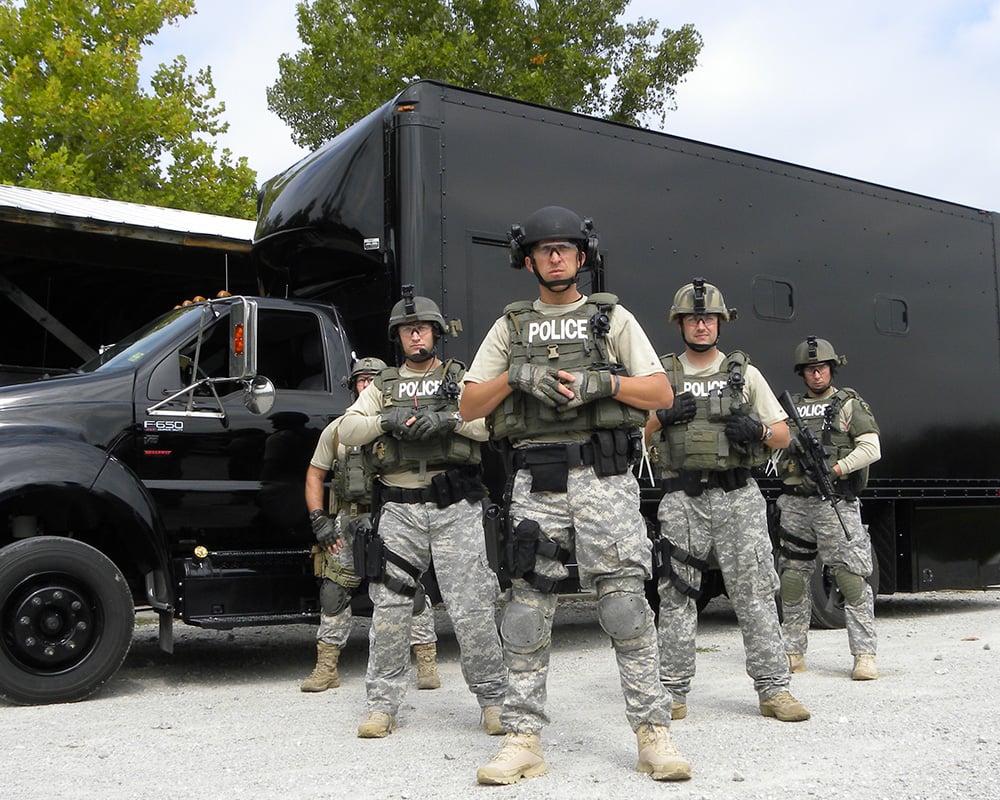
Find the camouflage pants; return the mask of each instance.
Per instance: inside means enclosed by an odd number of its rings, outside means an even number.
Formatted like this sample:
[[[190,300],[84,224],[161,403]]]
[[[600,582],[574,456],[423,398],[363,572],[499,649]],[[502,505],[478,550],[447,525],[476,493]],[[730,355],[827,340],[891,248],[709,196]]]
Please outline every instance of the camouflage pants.
[[[678,491],[665,494],[657,510],[662,533],[671,543],[700,559],[706,559],[713,549],[741,629],[746,657],[746,668],[761,701],[789,688],[790,679],[775,602],[778,585],[766,519],[766,503],[755,482],[751,478],[747,486],[727,492],[720,488],[707,489],[695,498]],[[680,592],[667,579],[661,578],[658,585],[660,599],[659,630],[661,651],[660,680],[678,702],[685,702],[695,671],[697,615],[696,600]],[[672,559],[673,570],[694,589],[701,586],[701,571]]]
[[[381,510],[378,531],[387,548],[423,572],[433,558],[439,586],[460,648],[463,677],[481,707],[500,704],[507,686],[507,671],[504,665],[495,620],[495,603],[500,592],[496,577],[488,565],[480,504],[461,501],[442,510],[432,503],[386,503]],[[395,716],[405,694],[410,666],[409,649],[413,603],[413,598],[389,589],[382,582],[369,584],[369,594],[374,606],[366,682],[368,710]],[[386,573],[412,587],[413,579],[397,566],[387,562]]]
[[[643,591],[643,581],[651,576],[650,544],[639,508],[638,486],[633,474],[600,478],[587,466],[569,470],[567,493],[530,492],[531,474],[521,469],[515,477],[511,505],[512,523],[531,518],[540,525],[542,536],[575,553],[581,584],[599,592],[626,589],[629,597],[640,602],[649,624],[634,639],[613,640],[628,720],[634,731],[644,721],[669,727],[670,721],[669,701],[658,681],[656,632]],[[528,648],[515,648],[505,640],[504,653],[510,672],[510,681],[501,717],[505,730],[533,734],[549,722],[545,709],[553,617],[557,595],[540,592],[521,579],[513,581],[512,598],[504,614],[519,607],[541,626],[536,641]],[[567,576],[567,570],[560,562],[537,555],[535,572],[558,580]]]
[[[871,538],[861,521],[860,505],[857,500],[839,502],[838,507],[851,536],[849,542],[830,502],[811,496],[782,495],[777,501],[781,513],[781,528],[793,536],[817,544],[820,559],[836,573],[841,570],[866,578],[872,574]],[[811,576],[816,564],[815,560],[790,559],[783,555],[779,559],[779,572],[798,570],[807,588],[801,601],[793,604],[783,603],[783,632],[786,652],[805,654],[811,613],[811,597],[808,588]],[[874,597],[871,586],[865,580],[862,595],[856,604],[845,603],[844,607],[850,652],[854,655],[865,653],[875,654],[877,647],[874,619]],[[792,551],[800,552],[805,548],[786,541],[785,546]]]

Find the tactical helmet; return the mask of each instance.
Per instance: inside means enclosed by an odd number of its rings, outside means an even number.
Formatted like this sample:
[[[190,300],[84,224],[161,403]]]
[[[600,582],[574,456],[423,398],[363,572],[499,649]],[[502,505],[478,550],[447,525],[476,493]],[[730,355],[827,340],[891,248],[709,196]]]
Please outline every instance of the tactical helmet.
[[[845,365],[847,361],[846,356],[838,355],[830,341],[813,336],[809,336],[796,347],[794,355],[795,362],[794,371],[800,374],[806,365],[829,362],[832,368]]]
[[[715,285],[705,282],[704,278],[695,278],[692,282],[685,285],[676,292],[668,317],[668,322],[672,323],[683,315],[694,314],[719,314],[721,319],[728,322],[737,318],[737,312],[735,308],[727,308],[721,291]]]
[[[562,240],[574,242],[586,255],[586,263],[592,268],[600,263],[599,241],[591,219],[578,216],[575,212],[560,206],[547,206],[533,212],[523,224],[512,224],[509,235],[511,249],[510,256],[510,266],[517,269],[524,268],[524,259],[529,255],[533,245],[545,240]]]
[[[422,322],[432,323],[437,336],[443,336],[446,328],[445,321],[436,303],[427,297],[413,295],[413,285],[403,285],[402,290],[403,298],[394,305],[390,314],[387,332],[390,341],[396,341],[397,337],[396,330],[400,325]]]
[[[359,376],[366,375],[375,375],[387,368],[387,364],[380,359],[373,357],[366,357],[357,360],[354,365],[351,372],[350,377],[352,384],[356,381]]]

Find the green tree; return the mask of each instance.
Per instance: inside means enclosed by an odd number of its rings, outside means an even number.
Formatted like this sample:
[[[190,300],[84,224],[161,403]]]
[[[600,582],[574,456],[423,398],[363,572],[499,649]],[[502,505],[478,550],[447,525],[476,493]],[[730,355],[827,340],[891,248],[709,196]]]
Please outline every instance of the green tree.
[[[249,218],[255,215],[256,175],[243,157],[236,160],[227,148],[218,152],[212,139],[229,127],[221,119],[225,104],[214,102],[215,92],[209,69],[190,76],[183,55],[157,67],[148,91],[139,85],[140,51],[163,26],[194,12],[194,0],[0,0],[0,182],[25,186]]]
[[[660,31],[657,21],[641,19],[628,25],[617,22],[630,0],[311,0],[302,0],[297,7],[298,33],[305,47],[293,56],[286,54],[279,59],[279,79],[266,91],[269,105],[292,129],[295,143],[315,148],[393,96],[413,79],[428,78],[633,124],[656,119],[662,123],[668,110],[675,108],[675,88],[696,65],[703,41],[692,25]]]

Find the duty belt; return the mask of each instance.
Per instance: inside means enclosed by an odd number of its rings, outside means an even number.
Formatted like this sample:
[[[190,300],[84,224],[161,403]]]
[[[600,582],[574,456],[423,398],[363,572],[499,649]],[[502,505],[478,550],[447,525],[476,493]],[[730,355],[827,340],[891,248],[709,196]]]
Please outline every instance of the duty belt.
[[[522,469],[544,459],[548,455],[566,452],[567,466],[571,468],[587,465],[593,465],[595,461],[594,445],[590,442],[577,442],[576,443],[545,445],[532,445],[516,448],[513,455],[513,466],[515,470]]]
[[[698,496],[708,489],[719,488],[729,492],[746,486],[751,476],[750,469],[738,467],[728,470],[709,471],[693,470],[679,470],[677,477],[659,480],[659,485],[665,493],[683,491],[690,496]]]
[[[392,502],[408,504],[437,502],[438,497],[437,493],[432,487],[428,487],[417,489],[412,489],[384,486],[381,489],[381,497],[384,502]]]

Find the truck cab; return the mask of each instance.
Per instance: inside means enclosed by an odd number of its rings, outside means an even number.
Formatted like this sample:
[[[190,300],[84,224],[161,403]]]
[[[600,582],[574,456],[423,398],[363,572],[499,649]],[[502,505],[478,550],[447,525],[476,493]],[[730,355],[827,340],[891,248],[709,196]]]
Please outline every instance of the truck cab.
[[[115,673],[129,649],[136,607],[152,607],[160,616],[160,645],[172,650],[171,620],[212,628],[318,621],[318,598],[309,551],[314,541],[303,500],[304,475],[321,430],[352,401],[340,379],[348,374],[352,351],[338,311],[328,304],[237,296],[175,308],[67,375],[0,389],[0,695],[16,703],[65,702],[86,697]]]

